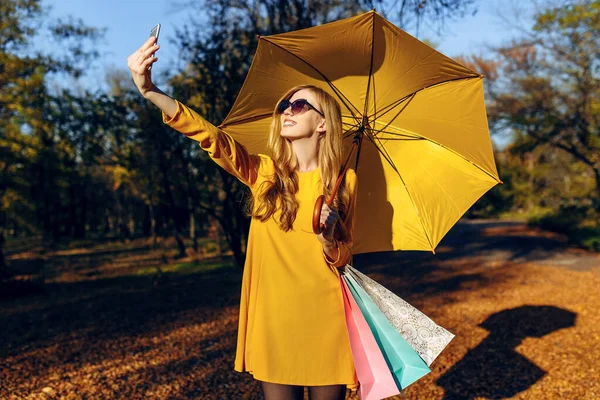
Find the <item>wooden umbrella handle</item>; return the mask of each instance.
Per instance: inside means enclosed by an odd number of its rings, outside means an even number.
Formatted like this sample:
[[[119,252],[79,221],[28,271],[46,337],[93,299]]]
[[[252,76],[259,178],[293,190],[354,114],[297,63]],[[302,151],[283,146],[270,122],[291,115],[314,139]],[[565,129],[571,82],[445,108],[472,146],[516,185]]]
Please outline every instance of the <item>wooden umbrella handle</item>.
[[[316,201],[313,213],[313,220],[312,222],[313,230],[315,234],[319,234],[323,231],[324,227],[324,225],[320,224],[320,218],[322,207],[323,204],[325,200],[325,196],[324,195],[320,195]]]
[[[339,175],[334,188],[329,199],[327,199],[326,204],[329,206],[331,206],[336,195],[342,180],[345,175],[348,168],[350,159],[354,151],[358,146],[359,141],[355,140],[353,144],[352,148],[345,162]],[[318,235],[324,230],[324,225],[320,223],[321,212],[323,204],[325,201],[325,195],[320,195],[316,201],[313,213],[313,219],[312,224],[313,228],[313,232]]]

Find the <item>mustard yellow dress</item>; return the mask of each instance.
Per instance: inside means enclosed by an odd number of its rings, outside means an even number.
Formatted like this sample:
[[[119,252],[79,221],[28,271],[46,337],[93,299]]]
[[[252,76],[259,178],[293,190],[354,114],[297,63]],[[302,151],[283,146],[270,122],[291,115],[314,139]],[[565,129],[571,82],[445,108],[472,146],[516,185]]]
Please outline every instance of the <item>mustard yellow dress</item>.
[[[312,213],[316,199],[322,192],[320,172],[318,168],[308,172],[298,172],[299,188],[297,195],[299,207],[292,231],[285,232],[278,227],[278,213],[264,223],[256,219],[251,220],[242,285],[237,345],[234,369],[239,372],[248,371],[258,380],[275,383],[308,386],[344,384],[353,391],[358,387],[345,319],[343,301],[337,268],[349,262],[351,242],[340,243],[339,260],[329,260],[312,229]],[[185,105],[177,102],[177,112],[170,118],[163,113],[163,121],[176,130],[197,141],[214,161],[249,187],[258,207],[257,193],[261,190],[261,183],[274,175],[273,159],[263,154],[252,155],[229,135],[211,124]],[[354,223],[354,212],[357,175],[350,168],[345,178],[354,200],[350,206],[346,223],[351,233]]]

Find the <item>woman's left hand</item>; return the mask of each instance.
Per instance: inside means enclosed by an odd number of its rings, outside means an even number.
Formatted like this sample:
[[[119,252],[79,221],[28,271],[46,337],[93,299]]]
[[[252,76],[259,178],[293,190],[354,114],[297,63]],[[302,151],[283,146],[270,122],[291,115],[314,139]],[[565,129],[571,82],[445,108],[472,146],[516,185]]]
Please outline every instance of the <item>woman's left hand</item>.
[[[339,217],[337,210],[331,208],[325,203],[322,204],[320,223],[325,226],[324,230],[318,235],[318,239],[324,244],[330,244],[333,240],[333,235],[335,226]]]

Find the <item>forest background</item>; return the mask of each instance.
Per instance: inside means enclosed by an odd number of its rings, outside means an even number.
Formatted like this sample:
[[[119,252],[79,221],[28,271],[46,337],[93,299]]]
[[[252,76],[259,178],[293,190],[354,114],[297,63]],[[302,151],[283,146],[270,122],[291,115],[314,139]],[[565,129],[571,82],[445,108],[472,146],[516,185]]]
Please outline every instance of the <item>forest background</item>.
[[[42,254],[99,243],[145,240],[157,249],[170,239],[174,245],[173,258],[185,257],[189,252],[230,253],[241,269],[249,220],[244,214],[245,190],[239,182],[216,166],[194,142],[164,126],[157,109],[136,93],[125,64],[106,73],[103,87],[85,84],[90,66],[99,59],[98,44],[105,35],[105,28],[89,26],[74,18],[54,19],[40,0],[6,0],[0,4],[0,251],[0,276],[7,281],[20,272],[10,269],[10,258],[27,248]],[[491,133],[504,144],[495,148],[495,155],[502,183],[483,196],[466,214],[467,218],[525,219],[530,224],[565,235],[570,244],[600,252],[600,0],[565,1],[531,1],[532,19],[528,27],[515,20],[512,28],[519,34],[482,54],[464,53],[456,58],[486,76],[486,96]],[[267,35],[313,26],[376,8],[397,25],[414,33],[425,23],[441,37],[450,22],[457,23],[475,14],[482,3],[475,0],[329,1],[222,0],[181,2],[175,7],[192,9],[189,20],[179,26],[169,42],[170,51],[178,55],[179,64],[155,77],[164,84],[163,89],[217,125],[225,117],[242,85],[257,44],[256,34]],[[435,35],[428,43],[435,48]]]

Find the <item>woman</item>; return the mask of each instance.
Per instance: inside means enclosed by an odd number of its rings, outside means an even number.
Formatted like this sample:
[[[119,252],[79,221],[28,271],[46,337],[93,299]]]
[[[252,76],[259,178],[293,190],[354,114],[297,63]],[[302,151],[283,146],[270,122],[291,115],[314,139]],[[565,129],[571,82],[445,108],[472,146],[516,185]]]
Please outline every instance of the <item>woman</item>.
[[[294,88],[284,95],[274,110],[268,145],[270,154],[250,154],[230,136],[205,120],[189,108],[166,95],[152,84],[149,68],[157,59],[153,54],[159,49],[151,37],[145,44],[128,58],[128,65],[135,83],[141,94],[161,109],[164,122],[199,143],[215,162],[250,188],[252,195],[249,211],[252,216],[242,286],[235,370],[239,372],[248,371],[260,382],[266,400],[279,399],[302,399],[305,385],[312,400],[336,400],[345,398],[347,388],[356,389],[357,383],[345,320],[338,268],[350,262],[357,178],[353,170],[349,169],[341,185],[332,208],[323,204],[320,220],[325,227],[321,234],[315,235],[312,230],[312,217],[315,201],[320,194],[329,195],[336,181],[342,162],[342,128],[340,106],[329,94],[315,87],[305,86]]]

